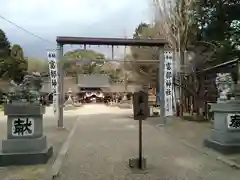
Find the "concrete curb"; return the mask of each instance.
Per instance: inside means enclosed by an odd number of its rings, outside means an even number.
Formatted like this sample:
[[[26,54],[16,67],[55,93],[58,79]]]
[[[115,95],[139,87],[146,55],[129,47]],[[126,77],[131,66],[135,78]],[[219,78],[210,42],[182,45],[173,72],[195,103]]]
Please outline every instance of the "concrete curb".
[[[212,157],[221,162],[235,169],[240,169],[240,164],[237,163],[233,161],[228,158],[223,156],[220,154],[216,152],[211,152],[207,150],[199,149],[200,148],[196,146],[191,143],[187,142],[185,139],[177,137],[171,133],[170,133],[165,130],[163,125],[161,124],[159,124],[155,126],[159,129],[164,129],[164,132],[169,135],[173,137],[178,139],[178,141],[186,146],[199,152],[207,155]]]
[[[79,116],[78,118],[70,132],[67,139],[62,146],[60,151],[58,155],[51,168],[51,178],[49,179],[53,179],[57,177],[58,177],[62,164],[67,152],[72,138],[74,134],[77,127],[77,124],[80,118]]]

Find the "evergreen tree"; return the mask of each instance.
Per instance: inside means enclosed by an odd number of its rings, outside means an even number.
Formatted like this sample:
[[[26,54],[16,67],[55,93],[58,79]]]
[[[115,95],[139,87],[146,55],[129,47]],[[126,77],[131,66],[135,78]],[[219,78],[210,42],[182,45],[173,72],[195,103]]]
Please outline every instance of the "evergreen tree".
[[[27,61],[24,57],[24,53],[22,47],[20,45],[16,44],[14,44],[11,49],[11,54],[10,52],[11,58],[11,63],[14,68],[12,68],[9,70],[9,74],[11,78],[17,82],[21,82],[23,78],[27,71],[28,65]]]
[[[13,45],[11,49],[10,43],[3,30],[0,29],[0,78],[3,79],[11,79],[16,81],[17,82],[21,82],[21,81],[23,77],[26,73],[27,69],[27,62],[24,56],[23,50],[20,45]]]
[[[198,41],[210,42],[216,46],[216,52],[212,60],[214,60],[214,64],[218,64],[225,61],[231,60],[237,57],[239,57],[240,53],[239,49],[240,27],[240,17],[239,13],[240,7],[240,0],[198,0],[196,6],[195,12],[196,22],[198,25]]]
[[[0,31],[0,58],[4,57],[8,57],[10,54],[10,43],[7,38],[3,30],[1,28]]]
[[[8,68],[8,63],[7,61],[9,60],[10,50],[10,44],[3,30],[1,28],[0,31],[0,78],[4,78],[1,76],[5,76]]]

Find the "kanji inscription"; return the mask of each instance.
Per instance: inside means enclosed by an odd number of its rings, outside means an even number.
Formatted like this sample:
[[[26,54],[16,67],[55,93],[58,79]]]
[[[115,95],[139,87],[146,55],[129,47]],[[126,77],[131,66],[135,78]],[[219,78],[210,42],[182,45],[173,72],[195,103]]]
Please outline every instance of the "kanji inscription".
[[[227,122],[228,128],[234,130],[238,130],[236,129],[240,130],[240,114],[228,114],[227,118]]]
[[[29,136],[33,135],[34,131],[34,120],[32,118],[24,117],[21,117],[13,119],[12,124],[12,135],[15,136]]]

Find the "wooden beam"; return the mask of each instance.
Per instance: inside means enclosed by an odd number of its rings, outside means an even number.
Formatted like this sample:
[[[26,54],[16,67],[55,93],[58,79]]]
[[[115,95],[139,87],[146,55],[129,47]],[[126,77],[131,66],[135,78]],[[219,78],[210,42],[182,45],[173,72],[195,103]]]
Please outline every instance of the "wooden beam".
[[[56,42],[61,45],[70,44],[89,45],[102,45],[121,46],[151,46],[149,47],[157,46],[155,47],[163,46],[168,43],[165,38],[151,39],[142,39],[124,38],[104,38],[86,37],[73,37],[63,36],[59,36],[56,38]]]
[[[238,63],[239,59],[236,59],[229,61],[219,64],[218,65],[203,69],[204,70],[197,71],[197,74],[204,73],[206,73],[210,71],[215,71],[221,68],[228,67],[226,66],[234,65]],[[230,69],[229,71],[231,71]],[[224,71],[225,73],[225,70]]]

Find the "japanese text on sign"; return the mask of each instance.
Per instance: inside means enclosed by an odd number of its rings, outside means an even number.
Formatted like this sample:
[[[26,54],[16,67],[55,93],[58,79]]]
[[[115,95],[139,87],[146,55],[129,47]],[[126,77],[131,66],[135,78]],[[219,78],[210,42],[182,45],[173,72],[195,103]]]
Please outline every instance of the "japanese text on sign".
[[[58,72],[57,65],[56,52],[54,51],[50,52],[47,53],[49,64],[49,72],[51,80],[51,88],[53,95],[53,104],[54,112],[56,112],[57,103],[58,87],[59,86],[58,81]]]
[[[240,114],[228,114],[227,117],[227,121],[228,129],[230,129],[235,130],[240,129]]]
[[[19,118],[13,119],[12,124],[12,135],[15,136],[29,136],[33,135],[34,131],[34,120],[31,118],[21,118],[23,117]]]
[[[140,91],[141,92],[135,92],[133,96],[133,100],[134,104],[133,103],[134,119],[137,120],[143,120],[147,119],[148,115],[148,94],[144,92]]]
[[[165,61],[164,72],[164,88],[165,106],[165,116],[172,116],[173,114],[173,103],[172,105],[173,97],[173,63],[173,52],[169,51],[165,51],[164,54]]]

